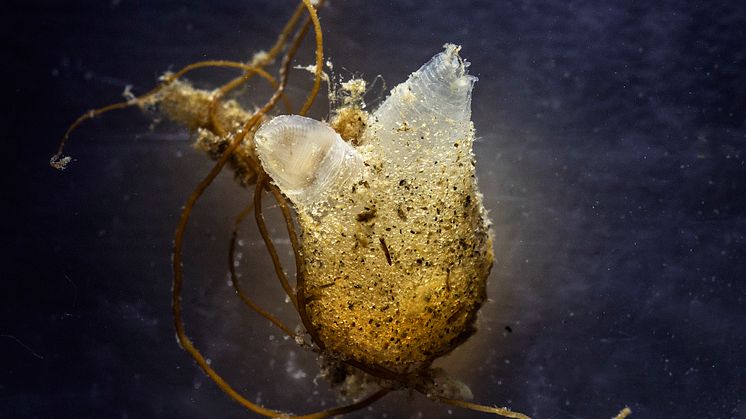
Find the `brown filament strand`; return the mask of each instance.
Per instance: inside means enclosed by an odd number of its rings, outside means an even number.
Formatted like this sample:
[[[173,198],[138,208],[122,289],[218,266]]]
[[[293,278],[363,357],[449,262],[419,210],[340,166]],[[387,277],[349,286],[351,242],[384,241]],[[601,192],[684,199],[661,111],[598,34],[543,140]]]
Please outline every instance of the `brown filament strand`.
[[[200,182],[187,200],[182,211],[174,236],[172,263],[173,273],[172,310],[177,338],[182,347],[188,352],[201,368],[224,392],[241,405],[258,414],[269,417],[280,416],[281,412],[265,408],[248,400],[238,393],[209,365],[203,356],[186,334],[181,311],[181,291],[183,286],[182,253],[184,233],[193,208],[202,194],[220,172],[230,158],[233,153],[249,132],[254,130],[261,118],[275,106],[284,92],[287,81],[288,70],[292,59],[295,55],[302,39],[302,34],[308,31],[302,29],[283,59],[280,69],[280,81],[275,92],[267,103],[253,115],[240,131],[235,135],[228,147],[218,160],[206,177]],[[318,22],[314,9],[308,0],[304,0],[304,4],[312,17]],[[311,100],[316,95],[308,95]],[[320,73],[315,76],[320,80]]]
[[[229,245],[229,268],[231,283],[236,293],[246,306],[272,323],[290,337],[294,337],[293,332],[283,323],[273,315],[251,300],[243,291],[238,280],[235,268],[235,251],[239,227],[245,218],[253,211],[254,206],[251,202],[239,215],[235,221]]]
[[[286,294],[297,310],[298,306],[295,296],[295,292],[290,285],[286,273],[285,273],[275,247],[272,241],[263,218],[262,209],[262,197],[263,191],[268,182],[263,174],[257,182],[254,196],[255,218],[260,234],[271,257],[276,274]]]

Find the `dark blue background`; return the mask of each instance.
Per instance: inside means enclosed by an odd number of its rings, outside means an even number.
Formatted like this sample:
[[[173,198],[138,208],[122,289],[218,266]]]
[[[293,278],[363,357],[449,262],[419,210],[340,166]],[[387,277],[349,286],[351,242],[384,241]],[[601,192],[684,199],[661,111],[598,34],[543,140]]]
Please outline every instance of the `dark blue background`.
[[[636,418],[746,418],[746,7],[743,2],[637,1],[379,2],[335,0],[321,11],[327,53],[338,75],[382,76],[389,88],[402,81],[447,42],[460,43],[478,78],[473,103],[479,180],[496,229],[496,261],[476,336],[439,364],[469,384],[479,402],[509,406],[538,418],[608,418],[629,404]],[[77,160],[62,174],[46,165],[67,125],[83,111],[118,99],[126,84],[143,94],[163,72],[205,58],[247,59],[256,49],[269,47],[294,2],[60,1],[4,1],[3,5],[2,192],[0,311],[0,417],[248,417],[201,373],[175,342],[170,317],[170,244],[180,205],[212,163],[190,149],[187,132],[164,123],[149,130],[151,118],[131,109],[87,123],[72,139],[68,151]],[[201,201],[186,239],[187,325],[190,336],[237,389],[271,407],[303,413],[334,404],[334,395],[323,381],[315,385],[316,361],[239,305],[226,283],[226,250],[232,219],[250,199],[225,173]],[[298,323],[283,298],[253,226],[246,225],[241,268],[247,285],[262,303],[293,325]],[[356,417],[449,417],[449,408],[398,392]],[[194,75],[200,86],[215,86],[231,74],[214,70]],[[299,99],[310,82],[307,73],[294,72],[290,89]],[[329,115],[323,100],[311,112],[320,119]],[[297,63],[311,64],[310,44]],[[483,416],[453,409],[451,417]],[[247,104],[260,104],[263,97],[250,95]],[[281,239],[282,225],[274,223],[273,233]],[[288,243],[279,241],[280,250],[288,256]],[[373,89],[371,103],[385,91]]]

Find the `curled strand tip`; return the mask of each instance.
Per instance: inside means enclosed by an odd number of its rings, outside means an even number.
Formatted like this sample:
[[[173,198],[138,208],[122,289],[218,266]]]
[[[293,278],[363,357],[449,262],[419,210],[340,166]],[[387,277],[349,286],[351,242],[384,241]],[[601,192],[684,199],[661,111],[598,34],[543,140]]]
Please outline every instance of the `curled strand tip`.
[[[68,156],[63,156],[60,154],[55,154],[50,160],[50,166],[58,170],[64,170],[70,162],[72,158]]]

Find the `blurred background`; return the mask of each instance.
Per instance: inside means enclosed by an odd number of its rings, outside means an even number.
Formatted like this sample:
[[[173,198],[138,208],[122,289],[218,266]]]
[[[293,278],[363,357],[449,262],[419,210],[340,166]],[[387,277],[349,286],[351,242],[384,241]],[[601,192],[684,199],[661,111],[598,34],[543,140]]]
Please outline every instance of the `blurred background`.
[[[475,147],[479,180],[494,225],[496,261],[475,337],[437,363],[470,386],[477,402],[509,407],[537,418],[610,418],[627,404],[637,418],[746,418],[746,9],[742,2],[448,1],[332,1],[320,10],[327,58],[333,62],[335,77],[380,78],[368,97],[371,107],[448,42],[459,43],[478,80],[473,97],[473,118],[479,139]],[[248,60],[257,49],[268,49],[295,6],[295,1],[9,1],[3,2],[4,83],[2,101],[3,150],[0,307],[0,417],[79,418],[252,417],[215,387],[176,344],[170,312],[170,246],[180,207],[213,162],[192,149],[188,132],[130,108],[86,123],[71,139],[67,153],[76,159],[61,173],[47,164],[68,124],[88,109],[119,100],[127,84],[136,95],[148,91],[162,73],[202,59]],[[302,414],[336,405],[336,395],[318,375],[317,360],[244,308],[227,283],[227,250],[232,221],[251,198],[225,171],[198,204],[185,239],[185,299],[187,331],[218,371],[243,394],[270,407]],[[264,305],[293,326],[299,322],[276,281],[253,222],[241,229],[240,266],[244,286]],[[350,417],[466,418],[488,416],[432,403],[419,395],[399,392]],[[196,73],[191,79],[200,87],[213,88],[236,73],[216,70]],[[290,80],[290,94],[300,103],[312,77],[296,70]],[[268,217],[281,254],[289,261],[290,249],[278,217]],[[245,105],[261,105],[267,90],[255,84],[246,91]],[[317,118],[329,117],[329,103],[320,99],[310,114]],[[309,41],[295,64],[312,64],[312,46]]]

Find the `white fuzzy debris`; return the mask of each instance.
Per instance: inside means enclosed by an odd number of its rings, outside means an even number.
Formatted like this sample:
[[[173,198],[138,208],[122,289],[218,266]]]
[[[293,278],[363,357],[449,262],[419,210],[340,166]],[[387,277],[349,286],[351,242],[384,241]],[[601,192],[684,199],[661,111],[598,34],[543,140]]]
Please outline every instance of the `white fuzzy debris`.
[[[300,70],[304,70],[310,73],[315,75],[316,71],[316,66],[314,65],[310,65],[304,66],[298,65],[293,68]],[[326,82],[329,82],[330,78],[326,72],[322,71],[321,74],[321,79]]]
[[[267,52],[263,50],[258,50],[253,56],[250,62],[250,65],[255,66],[259,65],[260,64],[268,64],[270,60],[269,61],[269,56]]]
[[[126,85],[123,92],[122,91],[122,95],[130,106],[137,102],[137,98],[132,92],[133,85],[129,84],[127,85]]]
[[[50,165],[54,168],[60,170],[64,170],[73,158],[66,156],[54,155],[50,160]]]

